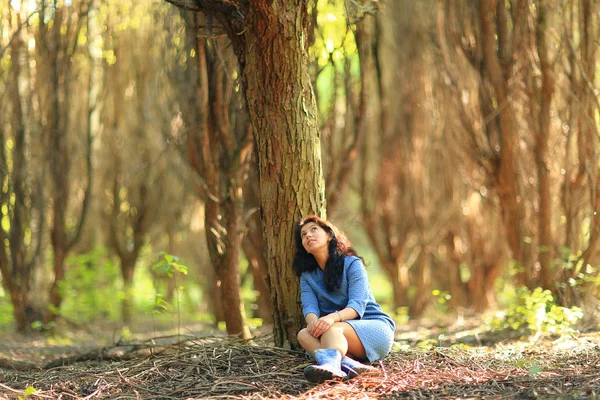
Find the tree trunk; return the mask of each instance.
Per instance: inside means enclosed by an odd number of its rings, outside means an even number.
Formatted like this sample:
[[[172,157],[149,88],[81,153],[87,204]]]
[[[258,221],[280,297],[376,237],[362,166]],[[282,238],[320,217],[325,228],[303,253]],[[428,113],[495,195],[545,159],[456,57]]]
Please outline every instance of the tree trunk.
[[[252,157],[252,161],[249,170],[249,175],[244,190],[245,221],[246,231],[242,245],[244,252],[249,264],[253,278],[254,289],[258,292],[257,302],[257,309],[253,316],[263,319],[263,324],[271,325],[273,322],[273,311],[271,307],[269,288],[267,284],[268,264],[265,255],[265,240],[259,211],[259,204],[260,200],[257,186],[258,176],[256,157]]]
[[[598,94],[593,85],[597,80],[596,76],[597,68],[596,64],[597,36],[594,27],[598,25],[598,20],[594,18],[598,13],[593,11],[595,2],[589,0],[582,0],[579,6],[581,10],[581,34],[581,62],[581,88],[582,93],[579,106],[581,107],[579,123],[583,142],[582,144],[585,148],[585,162],[580,159],[579,163],[585,165],[588,170],[591,164],[595,166],[599,157],[598,146],[598,140],[599,134],[597,125],[591,121],[597,121],[599,109],[598,100],[593,98]],[[585,264],[596,265],[600,254],[600,214],[597,209],[600,204],[600,178],[596,169],[591,173],[587,171],[590,186],[589,190],[592,215],[589,215],[590,224],[588,244],[581,257]]]
[[[535,154],[538,177],[538,192],[539,200],[538,223],[538,260],[540,264],[540,281],[544,288],[552,289],[554,285],[554,276],[551,263],[553,256],[551,237],[551,226],[552,216],[550,186],[550,171],[548,159],[548,141],[550,136],[551,114],[551,107],[554,85],[546,38],[547,23],[546,14],[546,6],[542,0],[537,5],[538,17],[536,34],[538,55],[540,64],[542,82],[538,132],[536,140],[536,149]]]
[[[460,258],[457,254],[457,251],[455,243],[455,239],[456,235],[450,231],[444,238],[444,243],[446,248],[447,260],[447,270],[448,290],[451,296],[449,303],[453,308],[466,307],[468,306],[468,299],[467,286],[462,282],[460,271]]]
[[[214,326],[217,327],[219,322],[225,321],[223,299],[220,288],[221,284],[217,277],[215,269],[210,266],[210,268],[206,268],[208,273],[205,275],[206,281],[205,287],[208,289],[202,293],[206,302],[208,311],[213,317]]]
[[[135,264],[137,259],[137,255],[132,259],[121,257],[120,261],[121,263],[121,271],[123,282],[123,286],[124,296],[122,300],[121,307],[121,315],[122,321],[126,326],[132,322],[132,295],[133,281],[135,269]]]
[[[40,102],[44,120],[43,131],[47,147],[47,161],[50,174],[51,219],[52,223],[50,231],[51,243],[54,255],[54,277],[49,298],[49,307],[44,318],[47,323],[53,321],[59,312],[62,301],[60,286],[65,274],[65,261],[69,251],[79,239],[85,219],[90,198],[91,182],[91,131],[86,128],[89,146],[86,150],[87,184],[84,190],[79,215],[69,212],[69,206],[72,202],[71,195],[74,187],[71,172],[71,168],[75,156],[69,147],[69,125],[70,101],[73,100],[70,87],[72,61],[78,46],[79,34],[90,10],[89,4],[79,3],[80,12],[72,12],[70,7],[62,5],[52,10],[42,2],[38,37],[35,46],[39,48],[40,64],[38,72],[44,81],[46,88]],[[69,218],[73,217],[74,225]]]
[[[481,22],[482,47],[484,67],[483,73],[489,78],[497,104],[497,117],[489,120],[488,124],[495,124],[500,136],[500,141],[499,165],[496,171],[496,177],[497,190],[501,205],[501,212],[508,243],[512,252],[512,256],[521,266],[523,271],[517,274],[516,279],[518,283],[524,285],[528,283],[529,275],[527,267],[524,263],[524,256],[522,226],[522,205],[518,190],[518,175],[516,171],[516,158],[518,154],[518,149],[516,141],[516,130],[512,115],[511,103],[508,97],[508,90],[505,78],[508,74],[502,67],[498,52],[508,44],[500,42],[507,37],[497,35],[494,21],[495,11],[500,13],[496,20],[506,11],[503,7],[494,8],[495,1],[487,0],[480,0],[479,7]]]
[[[226,222],[227,233],[226,242],[226,250],[221,259],[217,269],[217,277],[221,284],[221,295],[223,303],[229,305],[223,308],[228,334],[238,336],[242,338],[249,339],[251,335],[246,322],[246,316],[244,303],[240,291],[239,255],[243,236],[242,231],[242,219],[243,201],[240,196],[241,190],[226,200],[223,209],[223,218]],[[240,186],[235,185],[231,186],[236,188]]]
[[[253,235],[249,232],[247,232],[242,244],[243,250],[249,264],[248,268],[250,268],[253,279],[254,288],[258,293],[256,301],[257,305],[257,309],[254,316],[262,319],[264,324],[272,324],[273,318],[271,307],[269,291],[266,279],[268,272],[268,266],[264,254],[257,249],[264,249],[264,240],[262,240],[262,232]],[[252,237],[257,238],[259,235],[263,245],[259,247],[254,245]]]
[[[0,125],[0,180],[4,188],[0,188],[0,221],[8,223],[9,229],[0,228],[0,279],[4,288],[9,295],[13,306],[13,314],[17,332],[24,332],[31,329],[31,323],[40,319],[32,301],[36,293],[32,291],[32,277],[36,269],[41,266],[38,262],[41,246],[42,237],[45,231],[45,215],[42,208],[46,207],[41,183],[44,179],[32,156],[34,144],[38,141],[27,127],[36,123],[31,105],[33,94],[25,88],[29,85],[28,67],[31,57],[25,45],[30,37],[24,28],[27,23],[22,21],[22,13],[8,7],[8,28],[14,36],[3,51],[8,51],[8,68],[0,114],[7,117]]]
[[[309,22],[306,1],[292,0],[284,2],[260,0],[255,2],[246,19],[244,48],[237,50],[240,62],[246,97],[258,155],[261,214],[266,242],[266,256],[269,267],[269,283],[274,314],[274,333],[276,346],[282,346],[288,341],[294,348],[298,348],[296,335],[304,323],[299,300],[299,285],[291,266],[294,253],[293,227],[295,222],[302,216],[313,213],[324,217],[325,197],[316,106],[308,72],[307,29]]]
[[[422,249],[416,262],[417,269],[416,270],[417,279],[416,286],[416,294],[410,303],[409,315],[413,318],[418,318],[422,316],[427,306],[427,302],[431,298],[430,281],[430,271],[429,256],[428,252]]]
[[[49,306],[44,318],[44,322],[47,323],[54,321],[59,313],[63,297],[60,287],[65,275],[64,263],[66,258],[66,252],[62,246],[53,246],[54,250],[54,277],[49,296]]]
[[[381,260],[381,256],[379,258],[386,273],[390,280],[392,286],[393,304],[394,310],[398,310],[399,308],[408,306],[407,287],[405,286],[406,282],[407,284],[406,279],[402,279],[400,271],[405,266],[400,266],[394,262],[386,262]],[[404,263],[404,259],[402,257],[398,259],[400,263]]]

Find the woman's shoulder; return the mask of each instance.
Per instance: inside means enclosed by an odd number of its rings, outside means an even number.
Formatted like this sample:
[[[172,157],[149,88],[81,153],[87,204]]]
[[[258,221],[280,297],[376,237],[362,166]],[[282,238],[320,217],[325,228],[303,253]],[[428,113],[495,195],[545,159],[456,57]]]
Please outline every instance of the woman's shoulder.
[[[345,267],[355,266],[362,266],[362,259],[357,256],[351,255],[347,255],[349,256],[345,256],[344,263]]]
[[[303,271],[300,275],[300,278],[309,279],[314,279],[319,276],[319,272],[323,272],[318,268],[316,268],[311,270],[307,270]]]

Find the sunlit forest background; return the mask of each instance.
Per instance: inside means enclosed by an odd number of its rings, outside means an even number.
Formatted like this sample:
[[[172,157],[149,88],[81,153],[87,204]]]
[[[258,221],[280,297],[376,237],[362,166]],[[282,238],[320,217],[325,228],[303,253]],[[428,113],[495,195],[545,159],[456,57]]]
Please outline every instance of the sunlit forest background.
[[[524,329],[552,331],[597,326],[600,254],[600,78],[599,69],[600,6],[595,0],[496,1],[320,0],[310,7],[311,24],[307,41],[313,90],[317,101],[328,218],[344,230],[365,260],[375,297],[400,325],[412,320],[446,320],[478,315],[494,329]],[[125,332],[152,326],[172,327],[201,322],[226,333],[230,297],[222,285],[227,265],[233,266],[244,306],[241,315],[250,330],[267,332],[272,320],[263,231],[260,225],[257,176],[251,129],[234,51],[217,20],[156,0],[123,1],[71,0],[0,0],[0,332],[107,327]],[[241,246],[228,245],[237,234]]]

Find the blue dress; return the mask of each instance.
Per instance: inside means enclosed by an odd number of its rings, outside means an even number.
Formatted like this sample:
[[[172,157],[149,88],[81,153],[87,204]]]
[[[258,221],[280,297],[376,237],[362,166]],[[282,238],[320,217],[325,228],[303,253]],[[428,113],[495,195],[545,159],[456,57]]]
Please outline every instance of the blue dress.
[[[360,258],[353,256],[347,256],[344,261],[344,268],[339,289],[329,292],[326,288],[324,282],[324,273],[320,268],[316,268],[312,271],[302,273],[300,278],[301,298],[304,317],[311,312],[320,317],[341,310],[348,307],[353,308],[358,314],[358,318],[344,321],[352,326],[364,347],[367,358],[370,362],[381,359],[387,355],[391,349],[394,340],[395,324],[391,317],[382,311],[381,307],[375,300],[370,288],[366,271]]]

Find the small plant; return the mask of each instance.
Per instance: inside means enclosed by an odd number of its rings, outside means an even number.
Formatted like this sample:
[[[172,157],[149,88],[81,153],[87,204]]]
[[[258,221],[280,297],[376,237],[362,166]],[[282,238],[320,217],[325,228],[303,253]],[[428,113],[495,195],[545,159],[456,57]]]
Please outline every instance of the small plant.
[[[429,351],[439,346],[439,341],[435,339],[430,338],[422,341],[418,342],[416,346],[420,349],[425,351]]]
[[[451,299],[451,294],[447,291],[441,291],[437,289],[433,289],[435,290],[432,290],[432,294],[436,299],[435,308],[441,312],[444,313],[448,312],[449,308],[448,303]]]
[[[577,307],[568,308],[557,305],[551,292],[538,287],[532,291],[525,287],[522,287],[516,290],[514,301],[509,305],[508,309],[504,315],[492,321],[492,329],[511,329],[516,331],[524,328],[530,332],[559,334],[571,332],[573,327],[583,316],[582,310]]]
[[[37,390],[32,386],[30,385],[26,387],[26,388],[24,391],[22,396],[18,396],[18,400],[23,400],[28,398],[31,396],[36,394],[37,392]]]
[[[160,275],[165,275],[174,280],[175,284],[175,290],[177,306],[178,324],[178,334],[180,334],[181,321],[180,302],[180,293],[183,289],[183,286],[178,286],[177,281],[177,272],[187,276],[188,268],[187,266],[179,262],[179,257],[162,251],[158,253],[159,260],[152,265],[153,271]],[[154,319],[154,314],[163,313],[168,310],[168,303],[166,302],[161,294],[157,293],[155,299],[151,312]]]

